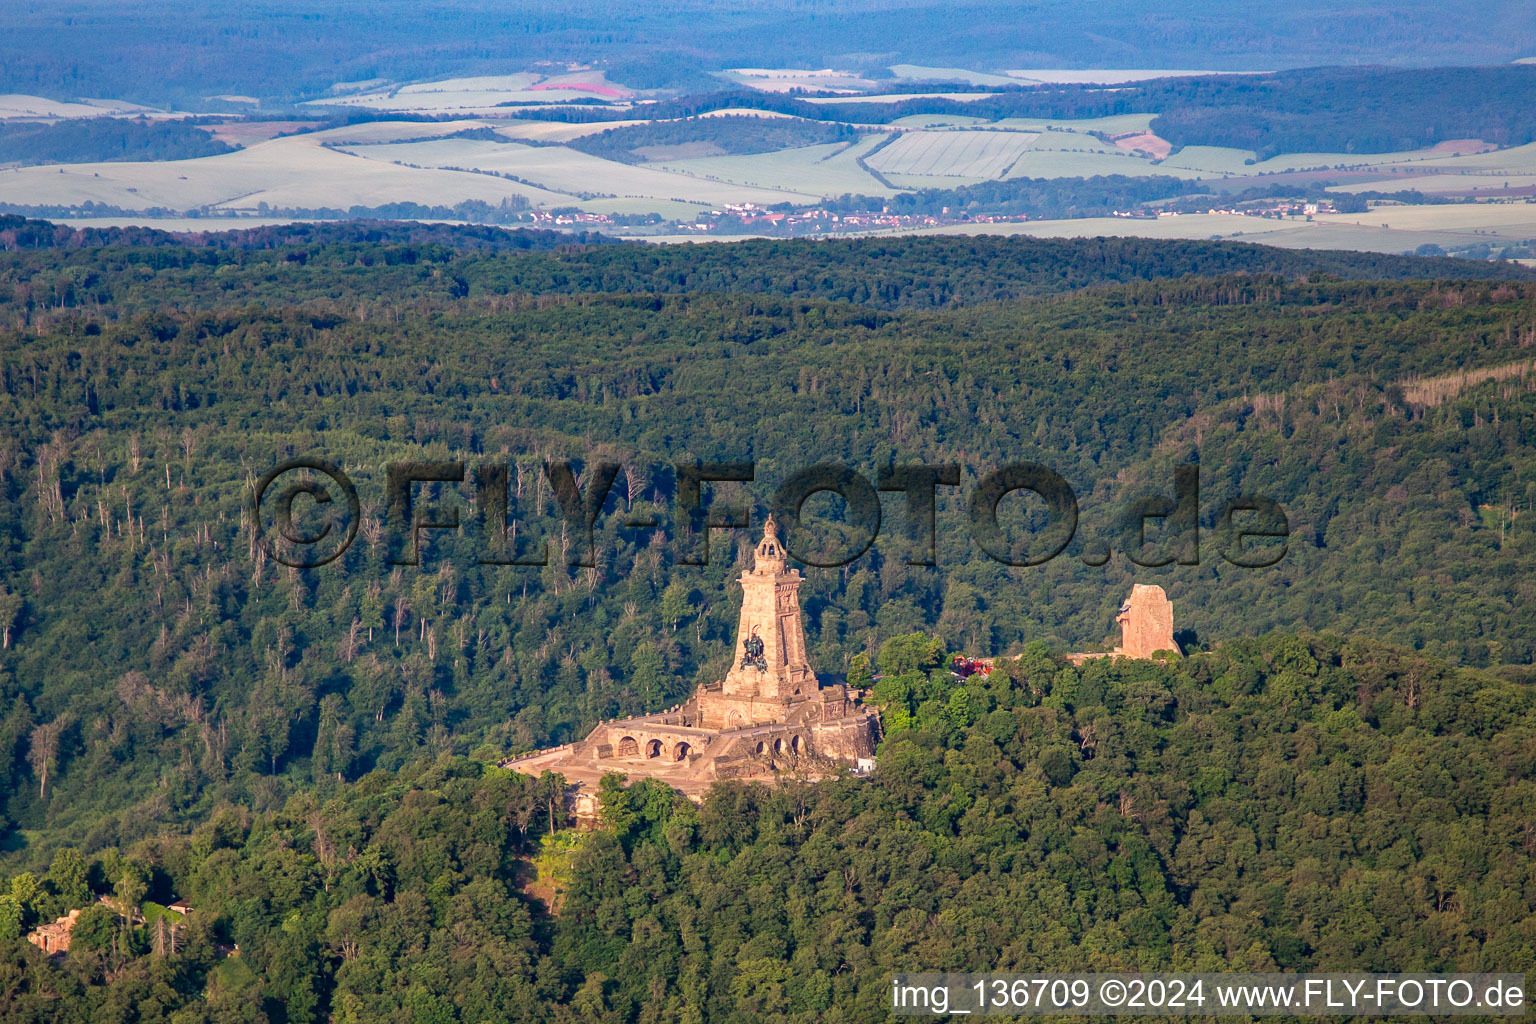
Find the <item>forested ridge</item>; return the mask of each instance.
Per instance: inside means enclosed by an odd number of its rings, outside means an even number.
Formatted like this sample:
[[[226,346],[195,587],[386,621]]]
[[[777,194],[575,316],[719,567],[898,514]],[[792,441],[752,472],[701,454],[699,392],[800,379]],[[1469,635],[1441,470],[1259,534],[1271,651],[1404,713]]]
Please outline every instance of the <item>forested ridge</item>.
[[[0,903],[0,929],[102,896],[145,908],[150,923],[129,930],[109,905],[87,910],[68,958],[53,963],[17,940],[0,940],[0,999],[8,1021],[848,1021],[884,1020],[890,974],[915,969],[1021,971],[1513,971],[1536,956],[1536,917],[1531,906],[1536,771],[1531,689],[1368,641],[1272,635],[1173,664],[1092,662],[1079,672],[1034,645],[986,677],[956,684],[922,636],[893,638],[880,653],[886,679],[927,691],[918,723],[886,740],[875,778],[771,787],[725,783],[698,808],[654,780],[608,792],[603,828],[585,836],[549,833],[551,783],[449,756],[339,784],[330,779],[263,808],[221,805],[189,832],[86,858],[65,850],[43,871],[15,876]],[[534,860],[560,863],[558,918],[523,893]],[[196,908],[185,921],[160,909],[175,894]]]
[[[1536,290],[1520,267],[1194,243],[942,239],[676,247],[580,246],[490,229],[406,239],[381,236],[74,247],[0,253],[0,875],[0,974],[4,1019],[623,1020],[873,1019],[888,970],[1037,965],[1519,970],[1536,944],[1529,885],[1536,531]],[[522,891],[530,860],[570,847],[565,832],[549,840],[548,786],[487,768],[505,754],[577,738],[599,720],[669,706],[726,667],[748,531],[714,535],[710,566],[681,566],[674,465],[754,459],[758,478],[737,492],[759,513],[792,471],[842,461],[870,479],[889,462],[961,463],[962,487],[939,489],[938,568],[908,567],[897,501],[872,551],[841,569],[808,569],[802,595],[813,664],[875,685],[888,730],[875,780],[724,792],[696,808],[648,786],[613,804],[608,827],[572,852],[558,919]],[[422,490],[421,502],[460,510],[465,529],[426,541],[420,566],[389,566],[383,476],[390,461],[508,462],[521,534],[552,538],[555,555],[543,569],[478,565],[473,484]],[[294,454],[342,465],[363,497],[363,529],[337,563],[300,573],[260,557],[245,508],[255,478]],[[981,473],[1021,458],[1049,464],[1077,490],[1082,522],[1064,556],[1034,569],[1002,566],[968,539],[966,498]],[[1171,494],[1175,465],[1200,463],[1201,564],[1133,566],[1117,521],[1136,497]],[[1059,655],[1101,644],[1132,581],[1165,586],[1190,658],[1174,663],[1065,665]],[[170,955],[158,912],[137,929],[93,911],[80,953],[55,966],[9,935],[101,894],[148,906],[184,895],[197,906]],[[624,467],[597,521],[592,569],[563,565],[546,459]],[[1219,557],[1215,516],[1242,492],[1280,501],[1291,521],[1286,557],[1269,569],[1239,570]],[[949,651],[1017,656],[989,680],[961,685],[936,667]],[[835,501],[815,499],[813,519],[830,537],[845,533]],[[1098,539],[1117,552],[1103,568],[1079,558]]]
[[[149,121],[103,117],[93,119],[46,123],[25,122],[0,125],[0,165],[20,165],[114,161],[180,160],[234,152],[234,147],[214,138],[205,130],[180,121]]]

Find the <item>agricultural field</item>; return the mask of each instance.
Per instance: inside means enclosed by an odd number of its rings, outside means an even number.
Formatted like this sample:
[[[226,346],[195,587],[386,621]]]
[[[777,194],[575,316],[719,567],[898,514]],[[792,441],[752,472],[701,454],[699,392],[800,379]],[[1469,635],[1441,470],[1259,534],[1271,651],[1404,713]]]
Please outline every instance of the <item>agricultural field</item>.
[[[1465,88],[1424,128],[1404,129],[1428,101],[1405,107],[1399,81],[1353,115],[1324,124],[1277,109],[1242,107],[1275,85],[1240,90],[1232,121],[1212,120],[1206,107],[1232,81],[1180,82],[1201,72],[1148,69],[1041,70],[897,64],[886,67],[740,67],[710,72],[692,93],[636,88],[616,66],[546,63],[504,73],[407,81],[361,76],[258,117],[226,113],[250,98],[224,94],[215,114],[190,123],[237,151],[208,156],[208,148],[113,150],[104,127],[78,144],[14,146],[0,170],[0,207],[41,216],[196,218],[269,215],[454,218],[679,236],[925,230],[1261,238],[1283,245],[1329,244],[1401,252],[1429,245],[1464,254],[1530,258],[1535,231],[1523,209],[1485,202],[1536,196],[1536,131],[1502,108],[1456,121],[1479,97]],[[0,124],[110,125],[113,119],[185,117],[110,99],[0,95]],[[1383,196],[1455,202],[1407,208],[1381,206]],[[1136,217],[1147,204],[1180,218]],[[1207,213],[1228,207],[1269,218]],[[1359,131],[1368,143],[1349,152]]]
[[[907,131],[867,159],[869,166],[884,174],[959,177],[981,180],[1006,177],[1013,166],[1039,136],[1028,132],[959,129],[939,131]]]
[[[76,102],[60,101],[37,96],[21,94],[0,94],[0,120],[24,118],[88,118],[159,113],[151,108],[125,101],[88,99]]]
[[[813,193],[828,198],[844,194],[887,195],[895,192],[859,166],[857,161],[887,137],[871,134],[852,144],[836,143],[803,147],[766,154],[723,156],[671,161],[653,166],[711,181]]]
[[[609,81],[601,70],[581,70],[552,75],[529,72],[510,75],[451,78],[440,81],[405,84],[390,84],[361,91],[349,91],[309,101],[308,106],[342,106],[372,110],[435,114],[449,114],[465,112],[493,112],[507,104],[522,103],[550,104],[589,101],[594,99],[623,100],[637,96],[636,91]]]
[[[1094,84],[1113,85],[1167,78],[1194,77],[1220,73],[1229,74],[1233,72],[1222,72],[1187,70],[1156,70],[1152,69],[1124,70],[1095,69],[1089,70],[1026,69],[1004,71],[1005,76],[1019,83],[1056,84]]]
[[[1076,148],[1069,142],[1059,147],[1050,147],[1037,143],[1014,164],[1008,176],[1014,178],[1063,178],[1108,175],[1145,176],[1153,174],[1187,178],[1200,177],[1199,173],[1155,164],[1145,157],[1124,151],[1112,146]]]
[[[483,122],[505,138],[515,141],[522,140],[545,143],[563,143],[614,128],[645,124],[644,120],[625,120],[590,123],[566,123],[554,121],[513,120],[496,122]]]
[[[1310,220],[1295,217],[1282,220],[1222,213],[1189,214],[1148,219],[1104,218],[954,225],[918,229],[912,233],[1014,235],[1041,237],[1094,237],[1131,236],[1151,238],[1200,240],[1227,239],[1288,248],[1345,249],[1391,253],[1410,252],[1422,245],[1437,245],[1449,251],[1485,242],[1497,245],[1536,240],[1536,202],[1494,205],[1379,206],[1364,214],[1318,214]]]
[[[1089,119],[1045,119],[1014,117],[1002,118],[992,122],[994,127],[1039,131],[1064,131],[1084,134],[1099,132],[1110,136],[1148,131],[1154,114],[1124,114]]]
[[[315,132],[309,138],[332,143],[374,144],[440,138],[457,133],[491,126],[493,122],[477,119],[457,119],[444,121],[375,121],[346,125]]]
[[[482,176],[505,175],[557,192],[588,198],[626,198],[646,200],[675,200],[702,204],[812,202],[819,197],[807,191],[758,187],[709,180],[647,166],[636,166],[603,159],[562,146],[530,146],[514,142],[498,143],[468,139],[441,139],[419,142],[368,146],[345,150],[349,154],[376,163],[413,165],[425,168],[457,168],[483,172]]]
[[[875,86],[874,82],[860,77],[850,72],[831,69],[755,68],[729,68],[715,75],[725,83],[739,85],[763,92],[784,93],[792,90],[827,91],[851,95],[865,92]]]
[[[990,98],[997,94],[986,92],[909,92],[907,93],[880,93],[852,96],[826,97],[808,97],[807,102],[824,105],[835,104],[867,104],[871,105],[901,102],[927,98],[939,98],[950,101],[963,102],[976,101]]]
[[[452,171],[409,168],[324,147],[312,136],[294,136],[270,140],[230,154],[179,161],[106,163],[29,167],[0,172],[0,202],[77,206],[89,202],[130,210],[207,208],[212,211],[258,210],[260,203],[279,208],[342,208],[422,201],[451,205],[473,199],[493,204],[518,196],[532,205],[560,205],[571,201],[567,195],[489,175]]]
[[[1006,75],[992,74],[960,68],[940,67],[930,67],[906,64],[891,65],[890,70],[898,79],[918,81],[962,82],[981,87],[1006,87],[1020,84],[1016,79]]]

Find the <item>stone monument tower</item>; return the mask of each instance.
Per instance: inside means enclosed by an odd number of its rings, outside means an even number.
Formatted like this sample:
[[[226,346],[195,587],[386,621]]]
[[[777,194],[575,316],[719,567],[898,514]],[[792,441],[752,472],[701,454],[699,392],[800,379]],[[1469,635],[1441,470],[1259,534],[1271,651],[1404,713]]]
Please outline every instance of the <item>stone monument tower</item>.
[[[727,696],[784,700],[816,692],[816,676],[808,662],[798,600],[798,589],[803,577],[798,570],[786,568],[786,552],[778,537],[776,523],[770,515],[765,525],[764,536],[755,549],[753,568],[739,577],[743,592],[735,649],[736,659],[723,681],[722,692]]]
[[[738,578],[744,593],[731,666],[724,678],[698,687],[687,701],[666,711],[598,724],[584,740],[509,760],[503,766],[535,776],[548,769],[560,772],[576,787],[576,812],[590,818],[601,777],[611,771],[658,778],[697,799],[714,780],[758,778],[796,765],[820,771],[832,763],[861,764],[873,757],[879,737],[877,714],[843,683],[820,684],[809,662],[798,601],[801,572],[786,567],[787,554],[770,515],[750,569]]]

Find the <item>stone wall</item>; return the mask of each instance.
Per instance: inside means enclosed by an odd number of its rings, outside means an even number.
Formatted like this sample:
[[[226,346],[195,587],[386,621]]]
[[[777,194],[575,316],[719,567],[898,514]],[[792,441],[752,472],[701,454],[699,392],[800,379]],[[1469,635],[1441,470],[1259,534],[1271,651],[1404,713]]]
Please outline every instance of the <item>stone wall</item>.
[[[51,924],[43,925],[27,935],[27,940],[47,954],[67,953],[70,948],[73,929],[82,911],[78,909],[73,909],[67,916],[59,918]]]

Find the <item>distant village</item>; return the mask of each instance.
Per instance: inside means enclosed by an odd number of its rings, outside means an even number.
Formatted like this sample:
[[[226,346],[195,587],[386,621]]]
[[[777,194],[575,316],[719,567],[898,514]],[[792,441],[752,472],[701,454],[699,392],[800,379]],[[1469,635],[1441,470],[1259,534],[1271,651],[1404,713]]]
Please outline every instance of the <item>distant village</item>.
[[[680,233],[719,237],[742,234],[802,237],[810,235],[929,228],[957,225],[1024,223],[1035,219],[1024,213],[966,213],[944,209],[938,214],[906,214],[891,211],[888,207],[878,211],[835,212],[821,207],[805,209],[770,208],[747,202],[723,205],[691,222],[680,222],[670,227]],[[1306,202],[1289,199],[1276,199],[1231,206],[1192,207],[1187,199],[1179,208],[1143,206],[1111,211],[1109,216],[1122,219],[1151,220],[1191,213],[1281,219],[1304,218],[1340,212],[1330,201]],[[520,219],[535,226],[620,230],[640,226],[658,226],[664,223],[658,214],[639,223],[633,215],[541,210],[524,213]]]

